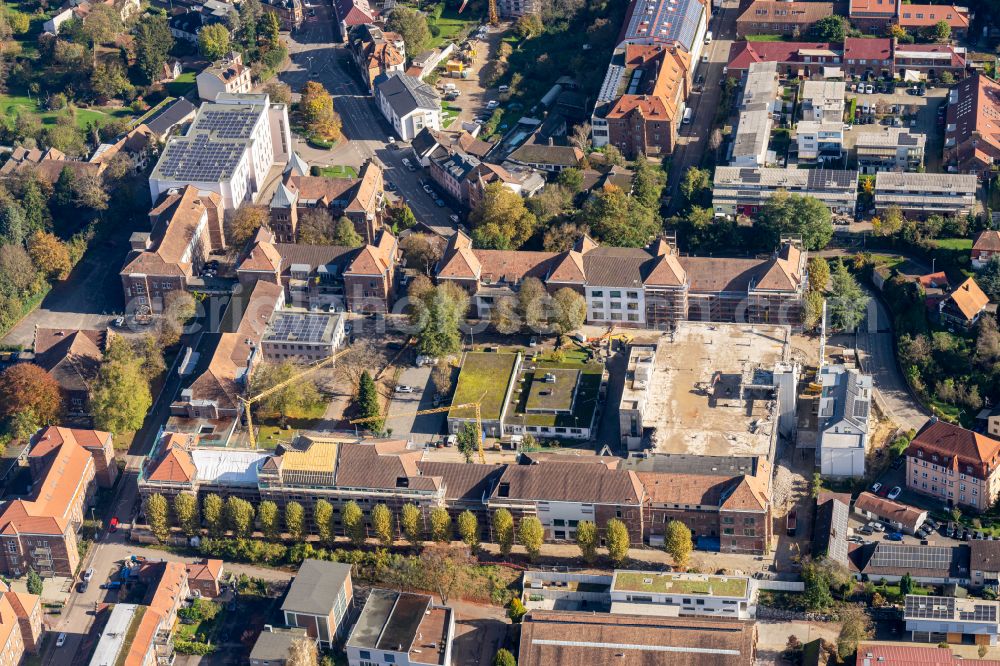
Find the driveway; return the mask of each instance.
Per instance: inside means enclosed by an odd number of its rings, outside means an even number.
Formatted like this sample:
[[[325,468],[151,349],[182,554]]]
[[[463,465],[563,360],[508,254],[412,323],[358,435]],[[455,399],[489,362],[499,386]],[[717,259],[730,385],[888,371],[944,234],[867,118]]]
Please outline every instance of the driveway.
[[[411,433],[410,439],[417,443],[431,442],[440,439],[445,430],[446,412],[416,416],[414,412],[433,408],[433,399],[436,389],[430,380],[432,366],[417,367],[403,366],[397,380],[397,386],[409,386],[415,389],[414,393],[394,393],[388,408],[389,419],[385,425],[398,433]]]
[[[865,103],[898,105],[903,111],[897,115],[915,116],[915,125],[909,129],[916,133],[923,133],[928,137],[925,149],[925,165],[928,172],[941,171],[941,149],[944,127],[936,123],[937,108],[947,99],[948,88],[932,88],[927,91],[927,95],[922,97],[907,94],[901,87],[898,92],[891,94],[862,94],[847,92],[847,98],[857,98],[859,109]],[[862,133],[872,133],[885,132],[886,126],[878,124],[854,125],[850,131],[845,133],[845,148],[853,149]]]
[[[389,149],[387,139],[393,133],[364,87],[351,59],[349,50],[337,41],[330,5],[314,5],[317,17],[287,39],[290,60],[278,75],[279,80],[289,85],[296,96],[308,80],[317,80],[334,96],[334,106],[342,120],[345,140],[329,150],[310,147],[300,136],[292,135],[296,152],[311,165],[348,165],[357,168],[367,159],[375,159],[384,166],[386,179],[398,188],[398,193],[410,206],[417,219],[442,236],[449,237],[455,233],[454,224],[448,219],[453,210],[437,207],[420,188],[421,173],[411,173],[402,165],[402,159],[411,154],[406,143],[399,143],[399,149]]]
[[[830,343],[857,349],[861,369],[873,376],[876,403],[882,412],[900,428],[919,430],[926,422],[930,415],[913,396],[906,383],[896,357],[890,314],[880,299],[872,295],[866,317],[856,335],[839,335],[831,337]]]

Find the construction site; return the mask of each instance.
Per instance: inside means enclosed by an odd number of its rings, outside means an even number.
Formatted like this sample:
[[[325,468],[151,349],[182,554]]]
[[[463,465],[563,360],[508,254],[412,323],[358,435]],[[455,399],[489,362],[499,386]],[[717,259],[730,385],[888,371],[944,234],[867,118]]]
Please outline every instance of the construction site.
[[[790,360],[790,329],[782,326],[681,322],[675,330],[664,335],[656,345],[652,369],[648,372],[647,389],[650,400],[643,401],[642,426],[655,452],[712,456],[761,455],[773,461],[778,432],[791,437],[795,427],[795,400],[798,369]]]

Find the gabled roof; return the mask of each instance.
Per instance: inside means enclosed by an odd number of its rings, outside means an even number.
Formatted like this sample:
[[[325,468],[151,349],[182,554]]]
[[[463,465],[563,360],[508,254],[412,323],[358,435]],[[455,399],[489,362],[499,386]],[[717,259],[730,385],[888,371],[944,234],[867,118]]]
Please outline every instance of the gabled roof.
[[[220,559],[207,559],[202,562],[199,562],[187,565],[187,572],[189,580],[217,581],[221,573],[224,562]]]
[[[267,241],[258,241],[239,265],[239,270],[252,271],[274,272],[278,270],[281,265],[281,256],[272,243]]]
[[[345,275],[371,275],[380,276],[385,274],[391,267],[395,260],[396,237],[384,228],[380,233],[374,245],[365,245],[350,263],[345,271]]]
[[[976,251],[1000,252],[1000,231],[996,230],[984,230],[977,236],[972,249]]]
[[[35,328],[35,363],[45,369],[65,391],[88,391],[91,382],[96,378],[103,355],[102,351],[105,343],[106,332],[97,330],[68,330]]]
[[[685,284],[687,280],[687,274],[675,255],[671,253],[667,253],[659,256],[655,261],[651,270],[645,280],[645,284],[655,286],[681,286]]]
[[[159,482],[188,483],[194,481],[197,475],[197,471],[187,446],[192,443],[190,436],[179,433],[165,433],[161,441],[162,455],[147,474],[146,479],[150,481]]]
[[[379,94],[386,99],[397,115],[402,118],[419,109],[430,110],[440,110],[440,98],[434,88],[415,77],[397,73],[393,73],[392,75],[376,84]]]
[[[287,209],[293,208],[296,204],[298,197],[297,192],[293,192],[283,181],[278,186],[268,206],[272,209],[278,208]]]
[[[608,504],[637,505],[641,503],[644,496],[643,488],[635,471],[612,469],[602,463],[582,464],[546,461],[542,463],[529,465],[507,465],[490,498],[501,502],[507,498],[524,500],[557,501]]]
[[[281,607],[282,611],[327,617],[332,613],[340,592],[351,577],[352,565],[346,564],[308,559],[303,561],[291,584]]]
[[[293,151],[290,156],[288,163],[284,171],[284,174],[298,175],[301,176],[309,175],[310,171],[310,168],[308,164],[297,152]]]
[[[840,49],[827,42],[786,42],[780,41],[774,42],[741,41],[732,43],[730,49],[728,69],[745,70],[752,64],[760,62],[775,62],[779,63],[804,62],[801,51],[830,51],[835,54],[839,54]]]
[[[968,320],[972,320],[990,303],[989,298],[981,289],[972,277],[970,277],[949,294],[946,300],[953,304],[958,311]]]
[[[844,51],[843,56],[844,60],[866,60],[885,61],[892,58],[892,41],[887,38],[864,38],[846,37],[844,43]]]
[[[574,250],[570,250],[562,253],[556,258],[555,263],[546,280],[550,282],[569,283],[583,283],[587,280],[584,270],[583,255],[579,252]]]
[[[984,478],[986,471],[996,466],[1000,452],[1000,441],[983,434],[974,432],[953,424],[938,420],[925,426],[912,441],[905,455],[933,461],[934,454],[942,459],[939,464],[950,469],[957,469],[961,466],[972,465],[980,478]]]

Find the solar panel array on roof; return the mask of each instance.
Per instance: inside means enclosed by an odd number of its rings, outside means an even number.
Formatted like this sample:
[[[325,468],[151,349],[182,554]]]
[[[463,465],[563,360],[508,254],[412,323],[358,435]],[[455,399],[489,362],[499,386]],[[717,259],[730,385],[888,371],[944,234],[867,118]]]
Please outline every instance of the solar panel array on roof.
[[[228,106],[220,109],[205,108],[198,115],[194,124],[193,131],[199,131],[204,130],[214,132],[217,138],[228,139],[245,139],[250,137],[260,114],[260,109],[256,107]]]
[[[266,336],[266,340],[273,341],[321,342],[330,340],[335,319],[335,315],[317,314],[280,314],[270,324],[270,329]]]
[[[959,610],[958,614],[959,620],[964,621],[987,622],[996,622],[997,618],[997,606],[994,604],[973,603],[973,611]]]
[[[952,549],[948,547],[916,546],[879,543],[876,548],[869,565],[880,568],[948,570],[952,559]]]
[[[634,43],[664,43],[679,42],[688,52],[692,51],[702,13],[706,9],[700,0],[635,0],[623,41]]]
[[[955,611],[955,599],[948,597],[939,597],[912,595],[907,595],[905,602],[904,617],[919,619],[952,619]]]
[[[237,166],[246,149],[246,144],[242,142],[212,140],[208,134],[199,134],[193,137],[188,136],[175,138],[168,143],[156,168],[159,178],[181,180],[195,182],[216,182],[230,177]]]

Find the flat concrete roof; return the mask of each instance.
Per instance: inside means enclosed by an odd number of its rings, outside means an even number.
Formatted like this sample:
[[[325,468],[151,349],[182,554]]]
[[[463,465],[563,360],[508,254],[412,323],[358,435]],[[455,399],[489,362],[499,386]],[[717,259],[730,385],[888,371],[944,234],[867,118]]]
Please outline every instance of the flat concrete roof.
[[[790,330],[783,326],[682,322],[674,332],[665,336],[658,347],[649,393],[654,399],[649,400],[643,415],[644,426],[655,428],[652,439],[654,452],[723,456],[769,455],[772,428],[776,427],[776,416],[768,416],[771,400],[761,399],[738,400],[738,394],[729,399],[719,396],[731,382],[738,393],[739,380],[748,369],[759,368],[762,374],[770,373],[789,353]]]

